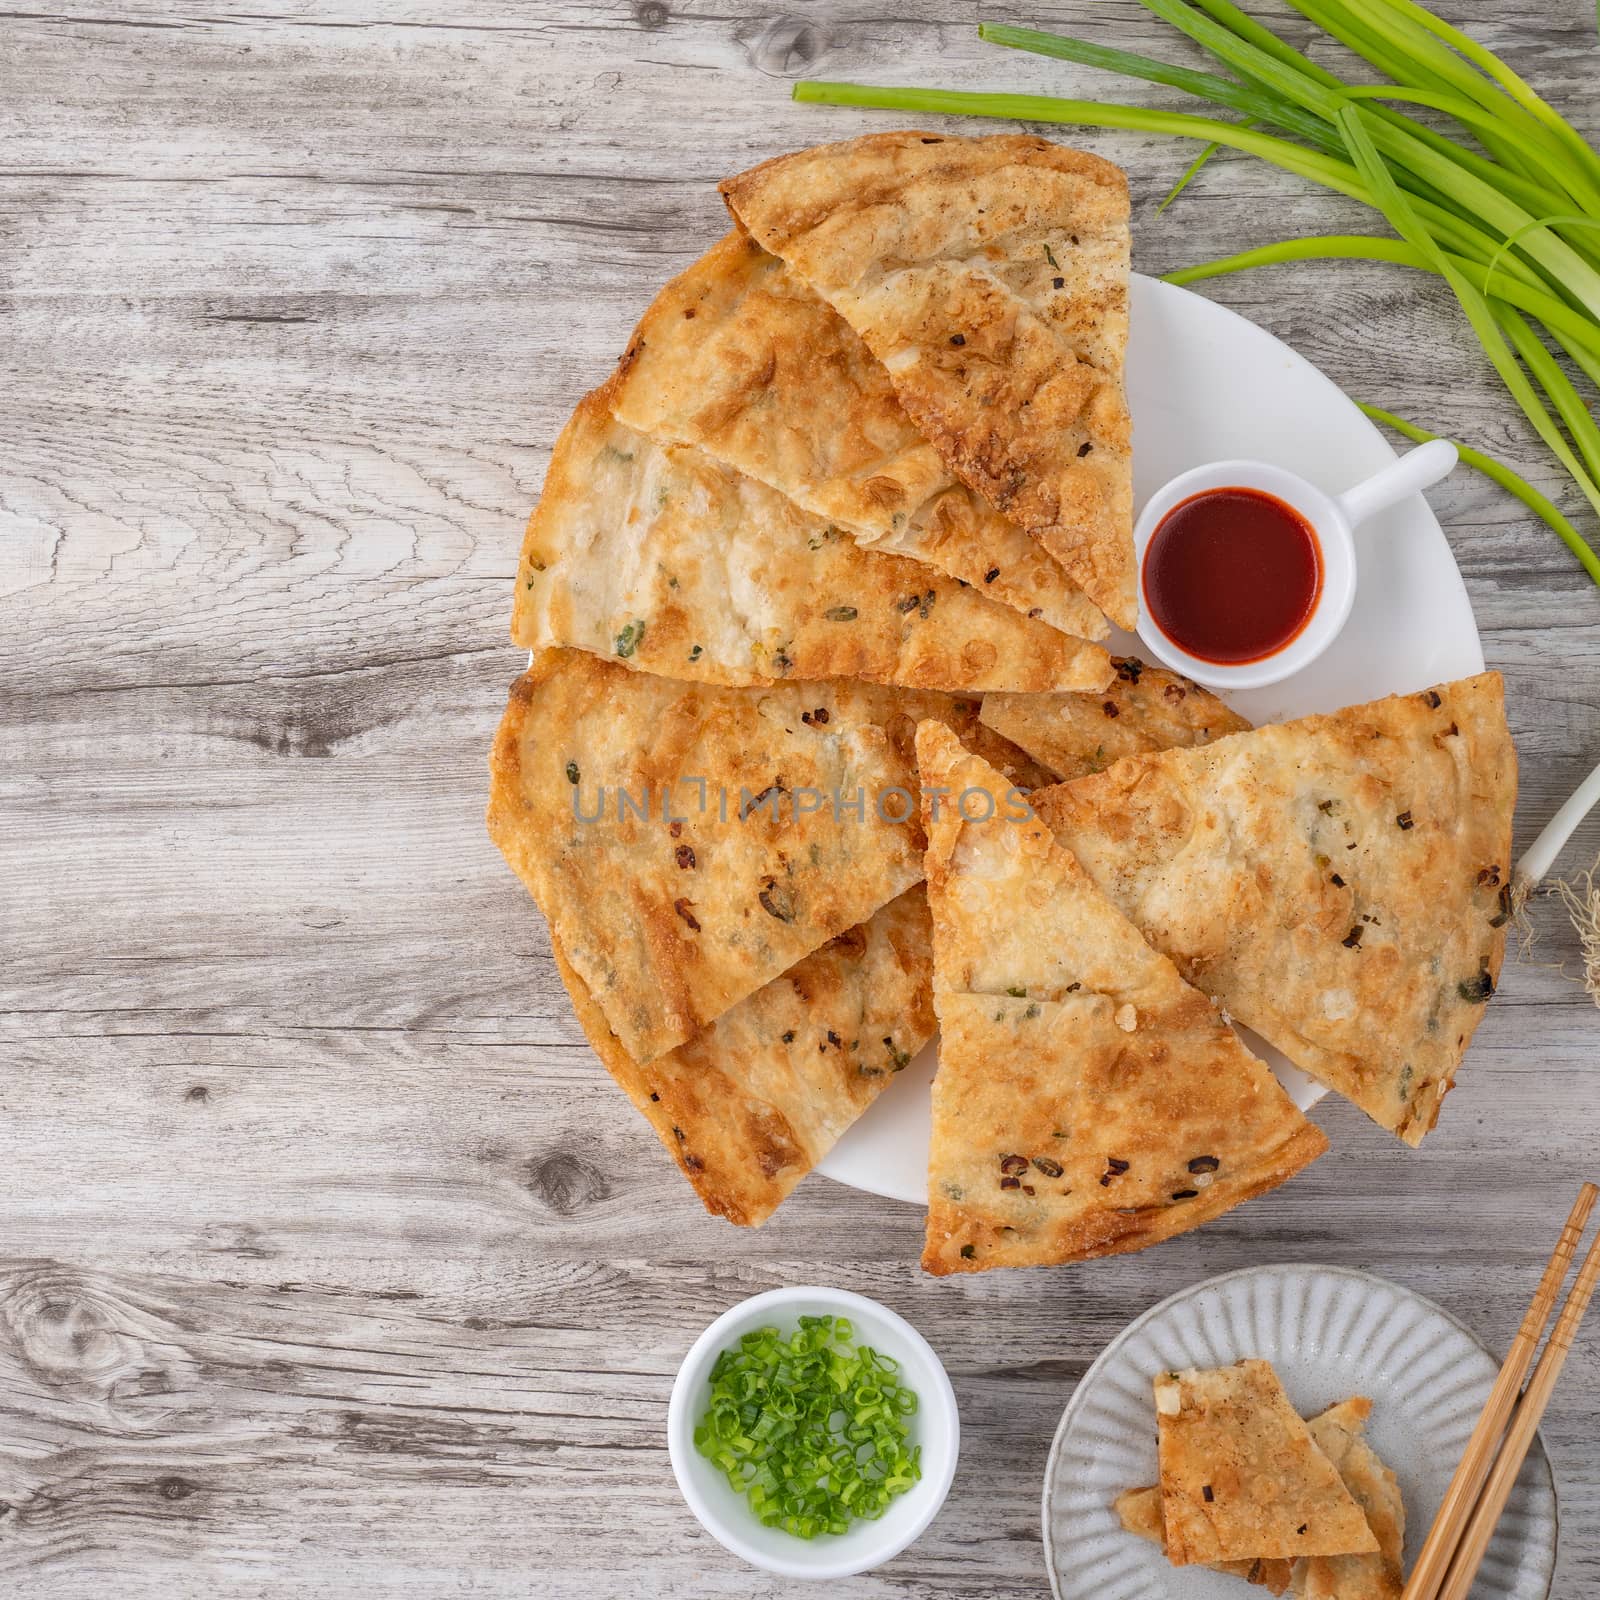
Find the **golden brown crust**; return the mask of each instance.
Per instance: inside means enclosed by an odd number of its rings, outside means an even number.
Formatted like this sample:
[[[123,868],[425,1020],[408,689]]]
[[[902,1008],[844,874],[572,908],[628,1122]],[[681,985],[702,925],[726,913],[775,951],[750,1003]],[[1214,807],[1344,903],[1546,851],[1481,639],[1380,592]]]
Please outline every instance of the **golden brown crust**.
[[[1024,793],[1053,784],[1048,772],[1018,746],[980,722],[982,700],[978,697],[902,688],[863,686],[864,702],[873,721],[884,730],[896,757],[913,776],[916,772],[916,739],[918,726],[924,721],[934,719],[947,727],[970,752],[987,762]],[[913,820],[920,850],[924,838],[919,807]]]
[[[1185,976],[1294,1061],[1414,1146],[1432,1126],[1501,968],[1509,906],[1516,755],[1506,726],[1500,677],[1491,674],[1225,738],[1202,747],[1142,755],[1033,797],[1040,815],[1101,887]]]
[[[976,742],[1022,786],[1036,785],[1040,771],[1017,747],[978,724],[978,699],[859,683],[787,684],[768,690],[715,688],[633,673],[578,651],[549,651],[514,686],[490,757],[489,833],[550,921],[553,938],[632,1059],[643,1064],[679,1044],[921,880],[923,836],[916,806],[915,727],[937,718]],[[604,816],[595,818],[603,786]]]
[[[775,489],[812,514],[848,530],[863,547],[920,561],[992,598],[1080,638],[1101,639],[1108,632],[1105,617],[1040,546],[956,479],[907,416],[885,371],[851,327],[780,259],[735,230],[664,287],[638,325],[608,395],[617,420],[660,441],[698,446],[727,465]]]
[[[1314,1443],[1307,1425],[1292,1408],[1270,1363],[1246,1359],[1225,1368],[1187,1370],[1159,1375],[1155,1381],[1161,1497],[1166,1551],[1174,1566],[1256,1558],[1294,1558],[1376,1551],[1379,1543],[1333,1465]]]
[[[820,229],[836,226],[841,191],[851,187],[853,201],[864,210],[903,203],[909,183],[919,180],[957,182],[1021,168],[1036,179],[1043,170],[1084,181],[1114,196],[1121,193],[1123,217],[1128,213],[1126,173],[1105,158],[1028,134],[1002,134],[968,138],[916,130],[892,130],[804,149],[772,158],[722,182],[718,187],[735,219],[759,241],[764,231],[773,237],[763,248],[780,255]],[[988,223],[989,232],[1003,236],[1005,223],[1020,220],[1013,216]],[[1048,202],[1034,198],[1029,217]],[[752,227],[745,213],[760,217],[761,228]]]
[[[1402,1588],[1401,1561],[1404,1536],[1404,1511],[1397,1480],[1362,1436],[1372,1403],[1363,1397],[1352,1397],[1307,1420],[1307,1430],[1314,1444],[1332,1464],[1377,1538],[1378,1551],[1355,1555],[1321,1555],[1289,1559],[1257,1557],[1204,1563],[1211,1569],[1238,1577],[1280,1596],[1292,1583],[1298,1600],[1399,1600]],[[1124,1491],[1112,1504],[1125,1530],[1165,1548],[1165,1528],[1160,1487],[1152,1486]]]
[[[689,1041],[642,1066],[628,1055],[554,936],[551,948],[581,1024],[596,1053],[653,1128],[709,1211],[739,1225],[759,1226],[934,1033],[927,897],[919,885],[903,894],[730,1009]]]
[[[708,683],[743,686],[841,677],[946,690],[1100,688],[1112,675],[1106,651],[995,602],[918,561],[866,549],[772,488],[725,465],[695,445],[662,444],[614,419],[603,389],[581,402],[555,448],[541,499],[528,527],[516,587],[512,637],[532,650],[565,645],[621,661],[634,670]]]
[[[1164,1548],[1165,1538],[1160,1489],[1154,1485],[1124,1491],[1113,1503],[1113,1507],[1126,1531]],[[1293,1563],[1285,1559],[1252,1558],[1240,1560],[1205,1563],[1210,1569],[1241,1578],[1253,1585],[1264,1587],[1274,1596],[1282,1595],[1290,1585]]]
[[[549,652],[515,684],[491,755],[490,835],[537,900],[571,963],[633,1060],[646,1062],[684,1041],[822,944],[864,920],[920,878],[920,828],[884,820],[902,806],[890,796],[881,815],[874,800],[892,788],[914,789],[914,777],[881,724],[896,714],[894,693],[854,683],[787,685],[764,691],[721,689],[633,673],[580,652]],[[836,790],[847,808],[859,789],[865,794],[864,817],[831,807]],[[662,820],[664,794],[675,819]],[[604,816],[593,819],[603,787]],[[647,792],[649,815],[636,814]]]
[[[983,723],[1006,736],[1065,781],[1102,771],[1124,756],[1177,747],[1192,747],[1252,726],[1212,693],[1178,674],[1146,665],[1135,658],[1112,658],[1116,677],[1102,693],[1022,695],[999,692],[984,696]]]
[[[941,1030],[940,1063],[934,1086],[925,1270],[935,1274],[1062,1262],[1141,1248],[1198,1225],[1286,1179],[1326,1149],[1326,1140],[1295,1108],[1264,1066],[1244,1050],[1206,999],[1181,981],[1171,963],[1151,949],[1054,840],[987,764],[965,752],[947,726],[929,722],[917,731],[934,939],[934,997]]]
[[[1357,1398],[1342,1402],[1307,1422],[1313,1441],[1331,1461],[1362,1512],[1378,1543],[1377,1553],[1313,1556],[1297,1564],[1296,1593],[1302,1600],[1400,1600],[1403,1588],[1402,1565],[1405,1513],[1397,1478],[1366,1441],[1362,1430],[1371,1408],[1368,1400]]]
[[[1132,546],[1131,432],[1123,385],[1129,265],[1128,198],[1125,176],[1107,161],[1025,134],[961,140],[912,131],[875,135],[784,156],[724,182],[722,192],[737,220],[762,246],[783,258],[846,318],[886,367],[909,417],[963,481],[1034,536],[1113,620],[1131,629],[1137,614]]]

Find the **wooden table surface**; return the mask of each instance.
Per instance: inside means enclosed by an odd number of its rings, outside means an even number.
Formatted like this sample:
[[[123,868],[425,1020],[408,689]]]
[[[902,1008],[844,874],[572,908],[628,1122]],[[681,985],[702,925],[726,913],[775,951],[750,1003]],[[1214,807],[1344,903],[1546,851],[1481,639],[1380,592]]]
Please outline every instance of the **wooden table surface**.
[[[726,227],[714,181],[773,153],[901,120],[790,104],[796,75],[1127,94],[1093,73],[980,46],[965,0],[790,0],[787,14],[754,0],[289,0],[274,6],[59,0],[3,19],[0,86],[0,1593],[22,1600],[92,1597],[773,1596],[810,1592],[742,1567],[701,1532],[676,1495],[663,1442],[669,1382],[691,1337],[734,1300],[777,1283],[832,1282],[882,1298],[924,1329],[952,1372],[964,1420],[963,1460],[945,1512],[912,1551],[834,1596],[1042,1597],[1038,1486],[1054,1420],[1089,1360],[1132,1315],[1205,1275],[1258,1262],[1360,1265],[1434,1297],[1503,1350],[1579,1177],[1597,1166],[1600,1015],[1568,976],[1576,942],[1553,903],[1534,907],[1539,942],[1508,971],[1437,1132],[1414,1153],[1336,1100],[1316,1111],[1335,1151],[1292,1185],[1151,1253],[1075,1268],[930,1281],[917,1268],[921,1213],[813,1177],[762,1231],[708,1218],[587,1050],[552,968],[543,923],[484,835],[485,749],[520,659],[505,635],[519,531],[568,408],[604,375],[655,288]],[[1524,844],[1600,754],[1600,596],[1557,542],[1505,495],[1464,472],[1434,493],[1507,697],[1525,773],[1517,836]],[[1493,381],[1446,293],[1414,273],[1349,264],[1267,271],[1206,286],[1361,394],[1505,455],[1549,487],[1556,478]],[[1242,157],[1221,156],[1167,213],[1155,208],[1194,148],[1136,135],[1083,135],[1133,177],[1136,266],[1151,274],[1288,234],[1375,230],[1368,213]],[[1561,1600],[1600,1593],[1600,1331],[1579,1341],[1544,1431],[1561,1486]],[[1588,0],[1455,0],[1449,9],[1594,133],[1595,12]],[[1133,0],[1037,0],[1016,18],[1192,60]],[[1563,865],[1587,865],[1600,840],[1588,827]]]

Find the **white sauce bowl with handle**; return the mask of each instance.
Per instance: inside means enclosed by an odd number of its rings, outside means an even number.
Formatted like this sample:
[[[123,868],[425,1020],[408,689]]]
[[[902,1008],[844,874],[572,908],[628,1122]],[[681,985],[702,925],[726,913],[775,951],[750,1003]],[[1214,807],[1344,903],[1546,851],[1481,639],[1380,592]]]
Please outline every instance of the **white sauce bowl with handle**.
[[[1353,531],[1376,513],[1443,480],[1458,462],[1456,446],[1438,438],[1413,449],[1384,469],[1339,495],[1331,496],[1294,472],[1261,460],[1237,459],[1209,463],[1176,476],[1153,495],[1142,510],[1133,534],[1140,575],[1139,638],[1163,664],[1213,689],[1253,689],[1276,683],[1307,667],[1334,642],[1351,613],[1358,577]],[[1198,495],[1225,489],[1253,490],[1284,502],[1312,528],[1320,550],[1321,585],[1308,620],[1293,637],[1266,657],[1238,663],[1220,663],[1191,654],[1166,633],[1154,616],[1145,585],[1145,557],[1155,532],[1174,509]]]

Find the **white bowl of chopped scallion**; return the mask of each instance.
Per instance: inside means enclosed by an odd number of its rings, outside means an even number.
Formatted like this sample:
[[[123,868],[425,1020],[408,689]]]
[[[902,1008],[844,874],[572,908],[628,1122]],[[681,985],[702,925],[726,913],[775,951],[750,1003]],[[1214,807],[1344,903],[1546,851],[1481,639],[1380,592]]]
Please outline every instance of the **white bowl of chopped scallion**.
[[[668,1417],[669,1452],[679,1487],[699,1522],[730,1552],[765,1570],[796,1578],[835,1579],[868,1570],[900,1553],[927,1528],[946,1497],[958,1458],[959,1426],[953,1391],[938,1357],[920,1334],[895,1312],[863,1296],[818,1286],[772,1290],[735,1305],[707,1328],[687,1354],[674,1385]]]

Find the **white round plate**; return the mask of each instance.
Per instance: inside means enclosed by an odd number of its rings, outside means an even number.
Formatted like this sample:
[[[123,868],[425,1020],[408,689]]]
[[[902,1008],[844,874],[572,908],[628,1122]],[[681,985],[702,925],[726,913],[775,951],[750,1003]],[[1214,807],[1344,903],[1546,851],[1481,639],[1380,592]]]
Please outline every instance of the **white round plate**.
[[[1223,307],[1181,288],[1133,275],[1126,383],[1134,427],[1135,508],[1177,473],[1217,459],[1247,457],[1282,465],[1331,493],[1342,491],[1397,458],[1381,434],[1331,380],[1273,336]],[[1320,712],[1481,672],[1485,663],[1470,604],[1448,543],[1424,498],[1417,494],[1367,523],[1356,534],[1359,585],[1352,615],[1337,641],[1311,667],[1276,685],[1228,697],[1241,713],[1260,723]],[[918,1205],[925,1203],[931,1085],[937,1042],[928,1045],[818,1165],[821,1173],[860,1189]],[[1271,1065],[1302,1108],[1326,1093],[1247,1031],[1244,1042]],[[1143,654],[1136,638],[1114,631],[1111,647],[1120,654]]]
[[[1406,1513],[1405,1566],[1409,1573],[1496,1376],[1499,1365],[1471,1332],[1432,1302],[1377,1277],[1347,1269],[1283,1265],[1234,1272],[1184,1290],[1146,1312],[1115,1337],[1081,1380],[1061,1418],[1047,1465],[1043,1501],[1045,1556],[1056,1600],[1227,1600],[1244,1592],[1237,1579],[1195,1567],[1174,1569],[1154,1545],[1123,1531],[1110,1503],[1125,1489],[1156,1482],[1156,1421],[1150,1380],[1163,1370],[1224,1365],[1250,1356],[1272,1362],[1295,1408],[1308,1415],[1358,1393],[1373,1401],[1365,1436],[1399,1480]],[[1472,1590],[1473,1600],[1545,1600],[1553,1579],[1557,1542],[1556,1497],[1549,1460],[1536,1437]]]

